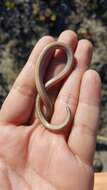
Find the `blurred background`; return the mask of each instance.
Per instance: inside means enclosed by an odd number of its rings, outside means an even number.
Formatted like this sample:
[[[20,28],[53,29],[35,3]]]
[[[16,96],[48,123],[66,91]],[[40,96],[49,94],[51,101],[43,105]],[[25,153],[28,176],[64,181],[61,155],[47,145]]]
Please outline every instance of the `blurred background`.
[[[40,38],[44,35],[49,34],[57,37],[63,30],[68,29],[74,30],[78,34],[80,39],[85,38],[89,39],[93,43],[94,51],[92,63],[91,67],[99,72],[102,82],[102,95],[101,108],[100,127],[99,134],[103,136],[107,136],[107,0],[12,0],[0,0],[0,106],[1,106],[11,87],[15,79],[27,60],[33,47],[39,38]],[[107,171],[107,145],[106,141],[104,142],[98,141],[97,143],[94,164],[95,171]]]

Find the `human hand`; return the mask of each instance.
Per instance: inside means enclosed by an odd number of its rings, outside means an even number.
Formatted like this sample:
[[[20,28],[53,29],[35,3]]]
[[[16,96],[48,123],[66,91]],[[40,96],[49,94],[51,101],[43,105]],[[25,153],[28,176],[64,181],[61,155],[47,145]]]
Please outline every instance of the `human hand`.
[[[72,124],[61,131],[57,133],[52,132],[44,128],[34,116],[35,94],[36,96],[34,70],[35,72],[35,63],[42,49],[48,44],[56,40],[50,36],[46,36],[39,40],[39,41],[34,48],[26,64],[16,80],[10,92],[2,106],[0,113],[0,189],[5,190],[23,190],[78,190],[92,190],[93,186],[94,173],[92,168],[93,156],[95,151],[96,139],[96,134],[98,126],[101,85],[99,76],[95,71],[91,70],[86,71],[90,64],[92,56],[92,46],[90,42],[86,40],[82,40],[78,41],[77,36],[74,32],[68,30],[63,32],[62,32],[57,41],[63,42],[71,46],[75,56],[75,68],[62,86],[55,103],[55,109],[52,118],[52,123],[57,124],[62,123],[65,116],[65,107],[67,103],[70,107],[73,118]],[[62,63],[65,60],[62,52],[58,51],[53,60],[47,73],[49,79],[58,72],[59,72],[62,67]]]

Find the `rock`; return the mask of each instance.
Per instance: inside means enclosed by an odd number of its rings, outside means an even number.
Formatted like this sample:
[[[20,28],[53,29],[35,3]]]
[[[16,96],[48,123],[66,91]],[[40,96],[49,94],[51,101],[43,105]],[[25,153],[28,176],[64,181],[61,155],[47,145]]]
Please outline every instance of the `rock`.
[[[93,164],[94,172],[101,172],[103,169],[103,165],[100,159],[95,159]]]

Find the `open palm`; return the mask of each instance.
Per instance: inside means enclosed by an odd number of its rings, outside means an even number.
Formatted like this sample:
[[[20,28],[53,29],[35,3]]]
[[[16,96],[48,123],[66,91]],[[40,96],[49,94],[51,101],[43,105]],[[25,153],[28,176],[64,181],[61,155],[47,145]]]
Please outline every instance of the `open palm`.
[[[82,40],[78,41],[75,33],[68,30],[61,33],[61,34],[57,40],[70,45],[75,56],[75,65],[74,69],[63,85],[56,99],[55,108],[52,119],[53,124],[57,124],[62,123],[65,116],[65,108],[66,104],[69,104],[72,114],[72,124],[65,129],[57,133],[49,131],[42,126],[34,114],[35,97],[36,93],[34,76],[35,68],[35,62],[43,48],[48,44],[54,41],[55,39],[49,36],[45,36],[37,43],[30,56],[25,66],[16,80],[0,111],[0,189],[5,190],[79,190],[90,190],[93,188],[94,172],[93,174],[92,164],[96,141],[96,136],[99,114],[100,92],[101,83],[98,74],[94,71],[90,70],[86,71],[88,69],[92,56],[92,46],[90,42],[86,40]],[[63,53],[64,52],[58,51],[55,55],[47,72],[47,79],[58,73],[62,67],[65,60]],[[54,89],[54,97],[56,94],[57,88],[56,91]]]

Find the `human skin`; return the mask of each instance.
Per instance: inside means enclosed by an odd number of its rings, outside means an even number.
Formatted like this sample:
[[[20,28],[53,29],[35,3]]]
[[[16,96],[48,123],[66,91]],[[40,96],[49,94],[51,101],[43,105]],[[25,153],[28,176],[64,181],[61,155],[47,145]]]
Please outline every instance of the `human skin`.
[[[35,87],[35,64],[42,49],[48,44],[56,40],[50,36],[46,36],[40,39],[34,48],[28,60],[23,69],[17,78],[9,94],[3,104],[0,111],[0,189],[5,190],[73,190],[93,190],[94,174],[92,165],[96,142],[96,136],[98,128],[99,112],[100,108],[101,86],[101,82],[98,74],[92,70],[88,70],[92,57],[93,48],[91,43],[86,39],[79,40],[76,34],[73,31],[67,30],[62,32],[57,40],[65,43],[69,45],[74,53],[75,61],[75,66],[73,70],[62,86],[56,99],[54,112],[52,118],[52,123],[56,124],[60,124],[63,120],[65,116],[65,106],[69,104],[72,115],[72,123],[63,130],[57,133],[50,131],[43,127],[34,114],[36,90]],[[65,62],[65,58],[62,51],[57,51],[51,63],[47,72],[47,80],[57,74],[61,70],[63,66],[62,62]],[[57,87],[52,94],[56,95]]]

